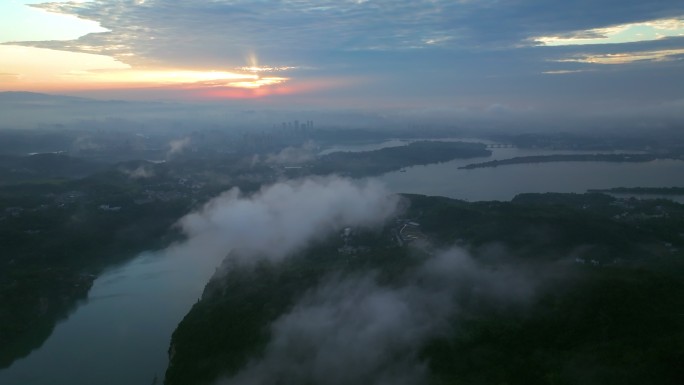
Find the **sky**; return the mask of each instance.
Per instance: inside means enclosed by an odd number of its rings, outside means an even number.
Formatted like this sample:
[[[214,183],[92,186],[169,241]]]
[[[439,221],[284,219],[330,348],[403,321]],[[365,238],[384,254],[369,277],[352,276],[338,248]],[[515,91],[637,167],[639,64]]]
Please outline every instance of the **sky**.
[[[524,0],[94,0],[69,1],[1,0],[0,5],[0,91],[29,91],[119,99],[213,101],[249,100],[266,105],[359,108],[426,109],[453,111],[478,110],[496,113],[515,111],[665,111],[676,115],[684,109],[684,3],[680,0],[578,0],[558,1]]]

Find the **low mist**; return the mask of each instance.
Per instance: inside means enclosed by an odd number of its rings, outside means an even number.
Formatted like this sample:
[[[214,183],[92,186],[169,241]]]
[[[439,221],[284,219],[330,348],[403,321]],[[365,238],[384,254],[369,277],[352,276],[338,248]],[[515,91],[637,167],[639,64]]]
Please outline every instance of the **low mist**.
[[[539,281],[529,272],[510,267],[489,267],[476,261],[464,249],[452,248],[429,258],[422,265],[408,274],[399,285],[387,286],[379,282],[377,272],[368,272],[348,277],[332,276],[298,300],[290,312],[277,319],[270,327],[272,337],[262,356],[251,362],[235,376],[219,381],[219,385],[276,384],[286,379],[286,383],[334,385],[351,384],[425,384],[428,379],[428,368],[419,356],[420,349],[430,339],[447,333],[460,314],[473,304],[495,306],[525,303],[534,296]]]
[[[303,179],[278,183],[264,188],[250,196],[245,196],[237,187],[211,200],[201,209],[182,218],[178,225],[190,239],[176,247],[188,255],[210,254],[215,255],[226,255],[232,251],[244,261],[260,258],[279,260],[305,247],[311,242],[322,238],[342,228],[349,226],[372,227],[381,224],[395,212],[399,198],[391,194],[379,183],[372,181],[358,181],[337,177]]]
[[[317,147],[312,141],[308,141],[301,146],[295,147],[290,146],[285,148],[278,153],[267,156],[266,163],[280,165],[295,165],[305,163],[315,159]]]
[[[270,325],[271,338],[262,355],[247,364],[244,369],[232,377],[220,380],[218,384],[257,384],[278,383],[284,378],[288,383],[343,384],[423,384],[429,376],[427,365],[420,357],[420,349],[431,339],[447,333],[461,314],[473,306],[506,306],[525,303],[535,296],[540,279],[524,268],[496,264],[496,268],[478,261],[462,248],[455,248],[435,253],[391,285],[380,280],[378,271],[365,271],[349,275],[331,274],[297,300],[289,312],[282,315]],[[347,226],[377,228],[398,211],[399,197],[390,194],[383,186],[372,180],[360,182],[338,177],[324,177],[282,182],[269,186],[248,197],[235,188],[210,201],[199,210],[182,218],[178,224],[189,240],[175,246],[176,251],[188,255],[231,256],[236,263],[247,264],[264,259],[276,262]]]

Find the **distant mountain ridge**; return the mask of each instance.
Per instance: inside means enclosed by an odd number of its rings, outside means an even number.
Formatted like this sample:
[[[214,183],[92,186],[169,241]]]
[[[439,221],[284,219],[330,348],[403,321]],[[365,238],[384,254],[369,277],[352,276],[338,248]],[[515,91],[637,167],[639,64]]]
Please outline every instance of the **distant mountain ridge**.
[[[25,104],[31,106],[46,104],[56,104],[75,105],[79,106],[86,105],[115,106],[127,105],[130,106],[177,106],[178,102],[171,102],[160,100],[134,101],[122,99],[99,99],[87,97],[83,97],[57,94],[51,94],[22,91],[4,91],[0,93],[0,107],[5,103],[10,103]]]
[[[83,98],[64,95],[49,94],[21,91],[6,91],[4,92],[0,92],[0,102],[34,102],[57,101],[71,102],[86,101],[91,101],[92,99]]]

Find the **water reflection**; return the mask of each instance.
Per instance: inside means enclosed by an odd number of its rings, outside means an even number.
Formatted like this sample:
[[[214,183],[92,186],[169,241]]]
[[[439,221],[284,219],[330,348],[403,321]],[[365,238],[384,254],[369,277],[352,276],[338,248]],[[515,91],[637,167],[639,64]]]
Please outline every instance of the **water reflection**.
[[[487,200],[509,200],[521,193],[561,192],[568,193],[583,193],[590,189],[604,189],[616,187],[684,187],[684,161],[674,160],[658,160],[642,163],[580,162],[570,162],[523,164],[467,170],[457,168],[481,159],[468,159],[424,166],[409,167],[403,172],[389,172],[380,178],[392,191],[430,195],[436,195],[472,201]],[[523,150],[522,149],[494,149],[493,157],[487,160],[502,159],[521,156],[554,154],[553,152],[538,150]],[[578,153],[564,151],[561,153]]]
[[[0,372],[0,383],[4,385],[55,384],[91,385],[150,384],[155,376],[163,378],[167,363],[167,350],[171,335],[178,323],[201,294],[204,286],[222,257],[215,253],[199,256],[183,254],[183,248],[172,248],[164,252],[143,254],[133,261],[105,273],[95,281],[87,302],[81,306],[66,320],[57,326],[52,334],[42,347],[23,359],[18,360],[9,368]]]

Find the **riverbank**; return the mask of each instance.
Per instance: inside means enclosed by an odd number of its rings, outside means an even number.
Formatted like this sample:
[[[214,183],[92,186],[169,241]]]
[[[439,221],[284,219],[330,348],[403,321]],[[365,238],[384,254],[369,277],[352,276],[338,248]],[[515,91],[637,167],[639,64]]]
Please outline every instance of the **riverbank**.
[[[608,193],[623,194],[646,195],[684,195],[684,187],[614,187],[616,188],[602,189],[591,189],[587,192],[598,193]]]

